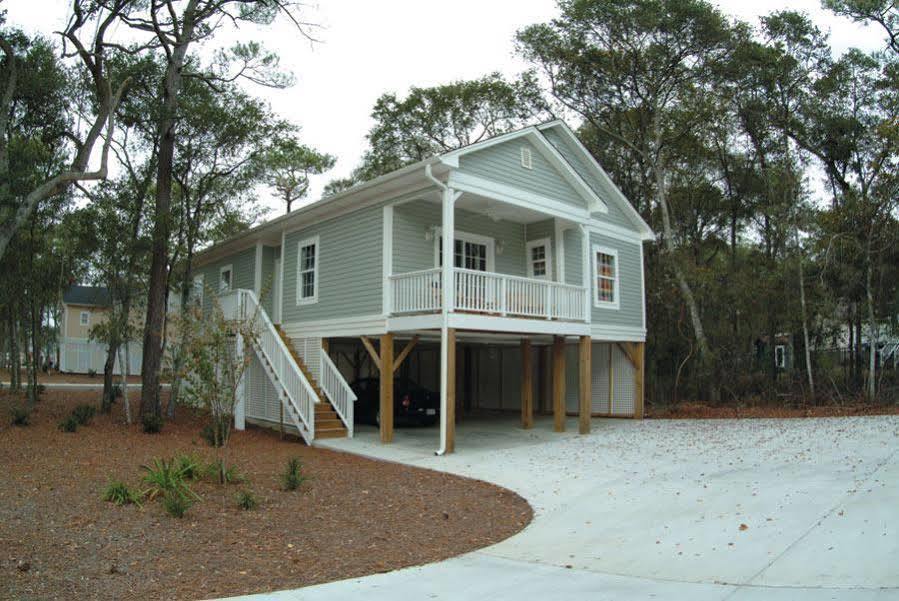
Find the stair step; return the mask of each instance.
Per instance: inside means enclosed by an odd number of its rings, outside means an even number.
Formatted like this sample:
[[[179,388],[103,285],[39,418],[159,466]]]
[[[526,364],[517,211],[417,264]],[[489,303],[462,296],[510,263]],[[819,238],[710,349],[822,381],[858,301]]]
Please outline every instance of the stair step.
[[[339,430],[320,430],[316,428],[315,434],[315,438],[319,439],[338,438],[343,438],[347,437],[347,432],[345,429]]]
[[[319,419],[317,418],[315,422],[316,429],[345,429],[341,420],[337,419]]]

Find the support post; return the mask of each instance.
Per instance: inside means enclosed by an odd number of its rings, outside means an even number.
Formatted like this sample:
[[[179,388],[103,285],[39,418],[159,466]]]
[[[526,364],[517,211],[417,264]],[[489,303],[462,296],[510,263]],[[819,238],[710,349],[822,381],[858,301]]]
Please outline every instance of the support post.
[[[388,332],[380,337],[380,403],[379,407],[380,419],[380,438],[382,443],[389,443],[393,441],[394,409],[394,346],[393,334]]]
[[[521,342],[522,366],[521,407],[521,423],[523,429],[531,429],[533,426],[533,388],[532,349],[531,340],[525,337]]]
[[[634,373],[635,381],[634,404],[634,419],[643,419],[644,413],[644,375],[645,353],[645,342],[639,342],[634,344]]]
[[[553,341],[553,356],[552,360],[553,370],[552,379],[553,395],[554,432],[565,432],[565,398],[565,341],[564,337],[556,336]]]
[[[322,348],[326,354],[329,354],[329,339],[327,338],[322,338],[321,341]]]
[[[447,347],[447,362],[446,369],[447,384],[446,425],[445,454],[454,453],[456,405],[456,330],[453,328],[448,328],[446,341]]]
[[[240,431],[245,430],[246,403],[247,391],[247,369],[244,369],[241,379],[237,386],[237,397],[234,409],[234,429]],[[241,362],[246,351],[243,338],[239,333],[235,342],[236,348],[235,353]]]
[[[592,341],[590,336],[581,336],[579,340],[579,434],[589,434],[591,427],[590,421],[592,403],[591,384],[591,363]]]

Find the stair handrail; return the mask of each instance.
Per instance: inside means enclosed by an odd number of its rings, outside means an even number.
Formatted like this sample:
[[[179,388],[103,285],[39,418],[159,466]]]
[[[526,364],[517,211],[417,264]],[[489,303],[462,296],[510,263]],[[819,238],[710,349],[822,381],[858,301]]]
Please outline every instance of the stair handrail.
[[[242,320],[248,318],[247,304],[248,300],[254,312],[258,316],[264,327],[262,335],[268,334],[281,354],[280,360],[276,361],[266,349],[266,345],[255,340],[253,345],[257,351],[266,356],[272,369],[279,380],[287,396],[309,433],[309,440],[314,439],[314,404],[318,401],[318,397],[305,375],[299,367],[262,306],[252,290],[246,289],[236,289],[238,302],[236,309],[237,317]],[[295,392],[286,383],[286,374],[282,371],[285,363],[295,378],[303,387],[307,397],[312,400],[312,406],[305,410]]]
[[[354,403],[357,399],[356,395],[347,383],[325,349],[320,347],[321,365],[321,388],[328,397],[335,410],[347,429],[349,438],[353,438]]]

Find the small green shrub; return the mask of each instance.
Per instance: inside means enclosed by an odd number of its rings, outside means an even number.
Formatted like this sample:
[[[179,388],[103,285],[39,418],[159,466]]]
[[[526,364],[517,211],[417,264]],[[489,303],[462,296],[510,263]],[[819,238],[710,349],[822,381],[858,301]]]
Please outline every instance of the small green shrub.
[[[97,374],[97,371],[94,369],[89,369],[88,372],[88,376],[91,378],[95,378]]]
[[[112,387],[112,398],[115,399],[121,398],[123,396],[121,384],[114,384]]]
[[[284,490],[291,491],[298,489],[303,482],[308,479],[307,477],[302,474],[302,465],[298,458],[292,458],[288,460],[286,469],[282,476],[282,483]]]
[[[184,478],[188,480],[199,480],[203,475],[203,471],[204,471],[199,458],[192,454],[181,454],[175,457],[175,461]]]
[[[69,415],[60,422],[58,426],[59,430],[68,433],[73,433],[77,431],[79,425],[79,421],[75,417],[74,415]]]
[[[141,418],[142,428],[144,433],[151,434],[159,433],[162,429],[163,425],[163,419],[161,416],[153,414],[146,414]]]
[[[216,459],[206,466],[206,473],[209,478],[217,479],[220,484],[231,484],[240,483],[244,481],[243,475],[239,473],[235,465],[225,465],[221,459]]]
[[[93,405],[85,404],[76,406],[72,413],[72,417],[77,421],[79,425],[88,425],[96,413],[96,409]]]
[[[120,506],[133,503],[139,506],[141,503],[141,497],[140,493],[131,489],[124,483],[120,481],[111,481],[103,492],[102,499],[107,502],[111,502]]]
[[[23,427],[29,425],[30,421],[30,411],[22,407],[15,407],[11,409],[12,425]]]
[[[255,509],[258,507],[258,501],[251,491],[240,491],[237,495],[237,504],[239,508],[247,511]]]
[[[216,444],[216,426],[212,423],[205,425],[201,431],[201,435],[208,445],[214,447],[221,446],[221,441],[225,440],[226,432],[228,425],[226,424],[220,424],[218,427],[218,444]]]
[[[147,472],[142,480],[150,486],[146,493],[151,500],[171,492],[181,496],[199,499],[199,496],[190,489],[183,470],[175,459],[167,459],[154,458],[152,465],[141,467]]]
[[[173,517],[182,518],[187,511],[191,506],[193,501],[190,497],[173,490],[168,490],[163,496],[162,504],[166,512]]]

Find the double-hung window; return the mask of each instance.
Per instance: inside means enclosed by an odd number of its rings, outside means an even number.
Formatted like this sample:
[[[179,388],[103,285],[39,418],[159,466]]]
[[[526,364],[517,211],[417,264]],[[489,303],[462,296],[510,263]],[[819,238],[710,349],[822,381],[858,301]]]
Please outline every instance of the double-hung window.
[[[605,308],[619,308],[619,273],[618,254],[616,250],[600,246],[593,245],[594,306]]]
[[[308,304],[318,302],[318,290],[319,238],[315,237],[300,242],[298,246],[297,285],[296,298],[298,304]]]
[[[81,326],[87,326],[89,325],[90,313],[87,311],[81,311],[79,317],[79,322]]]
[[[552,279],[552,255],[549,237],[544,239],[534,240],[527,243],[527,263],[528,277],[539,279]]]

